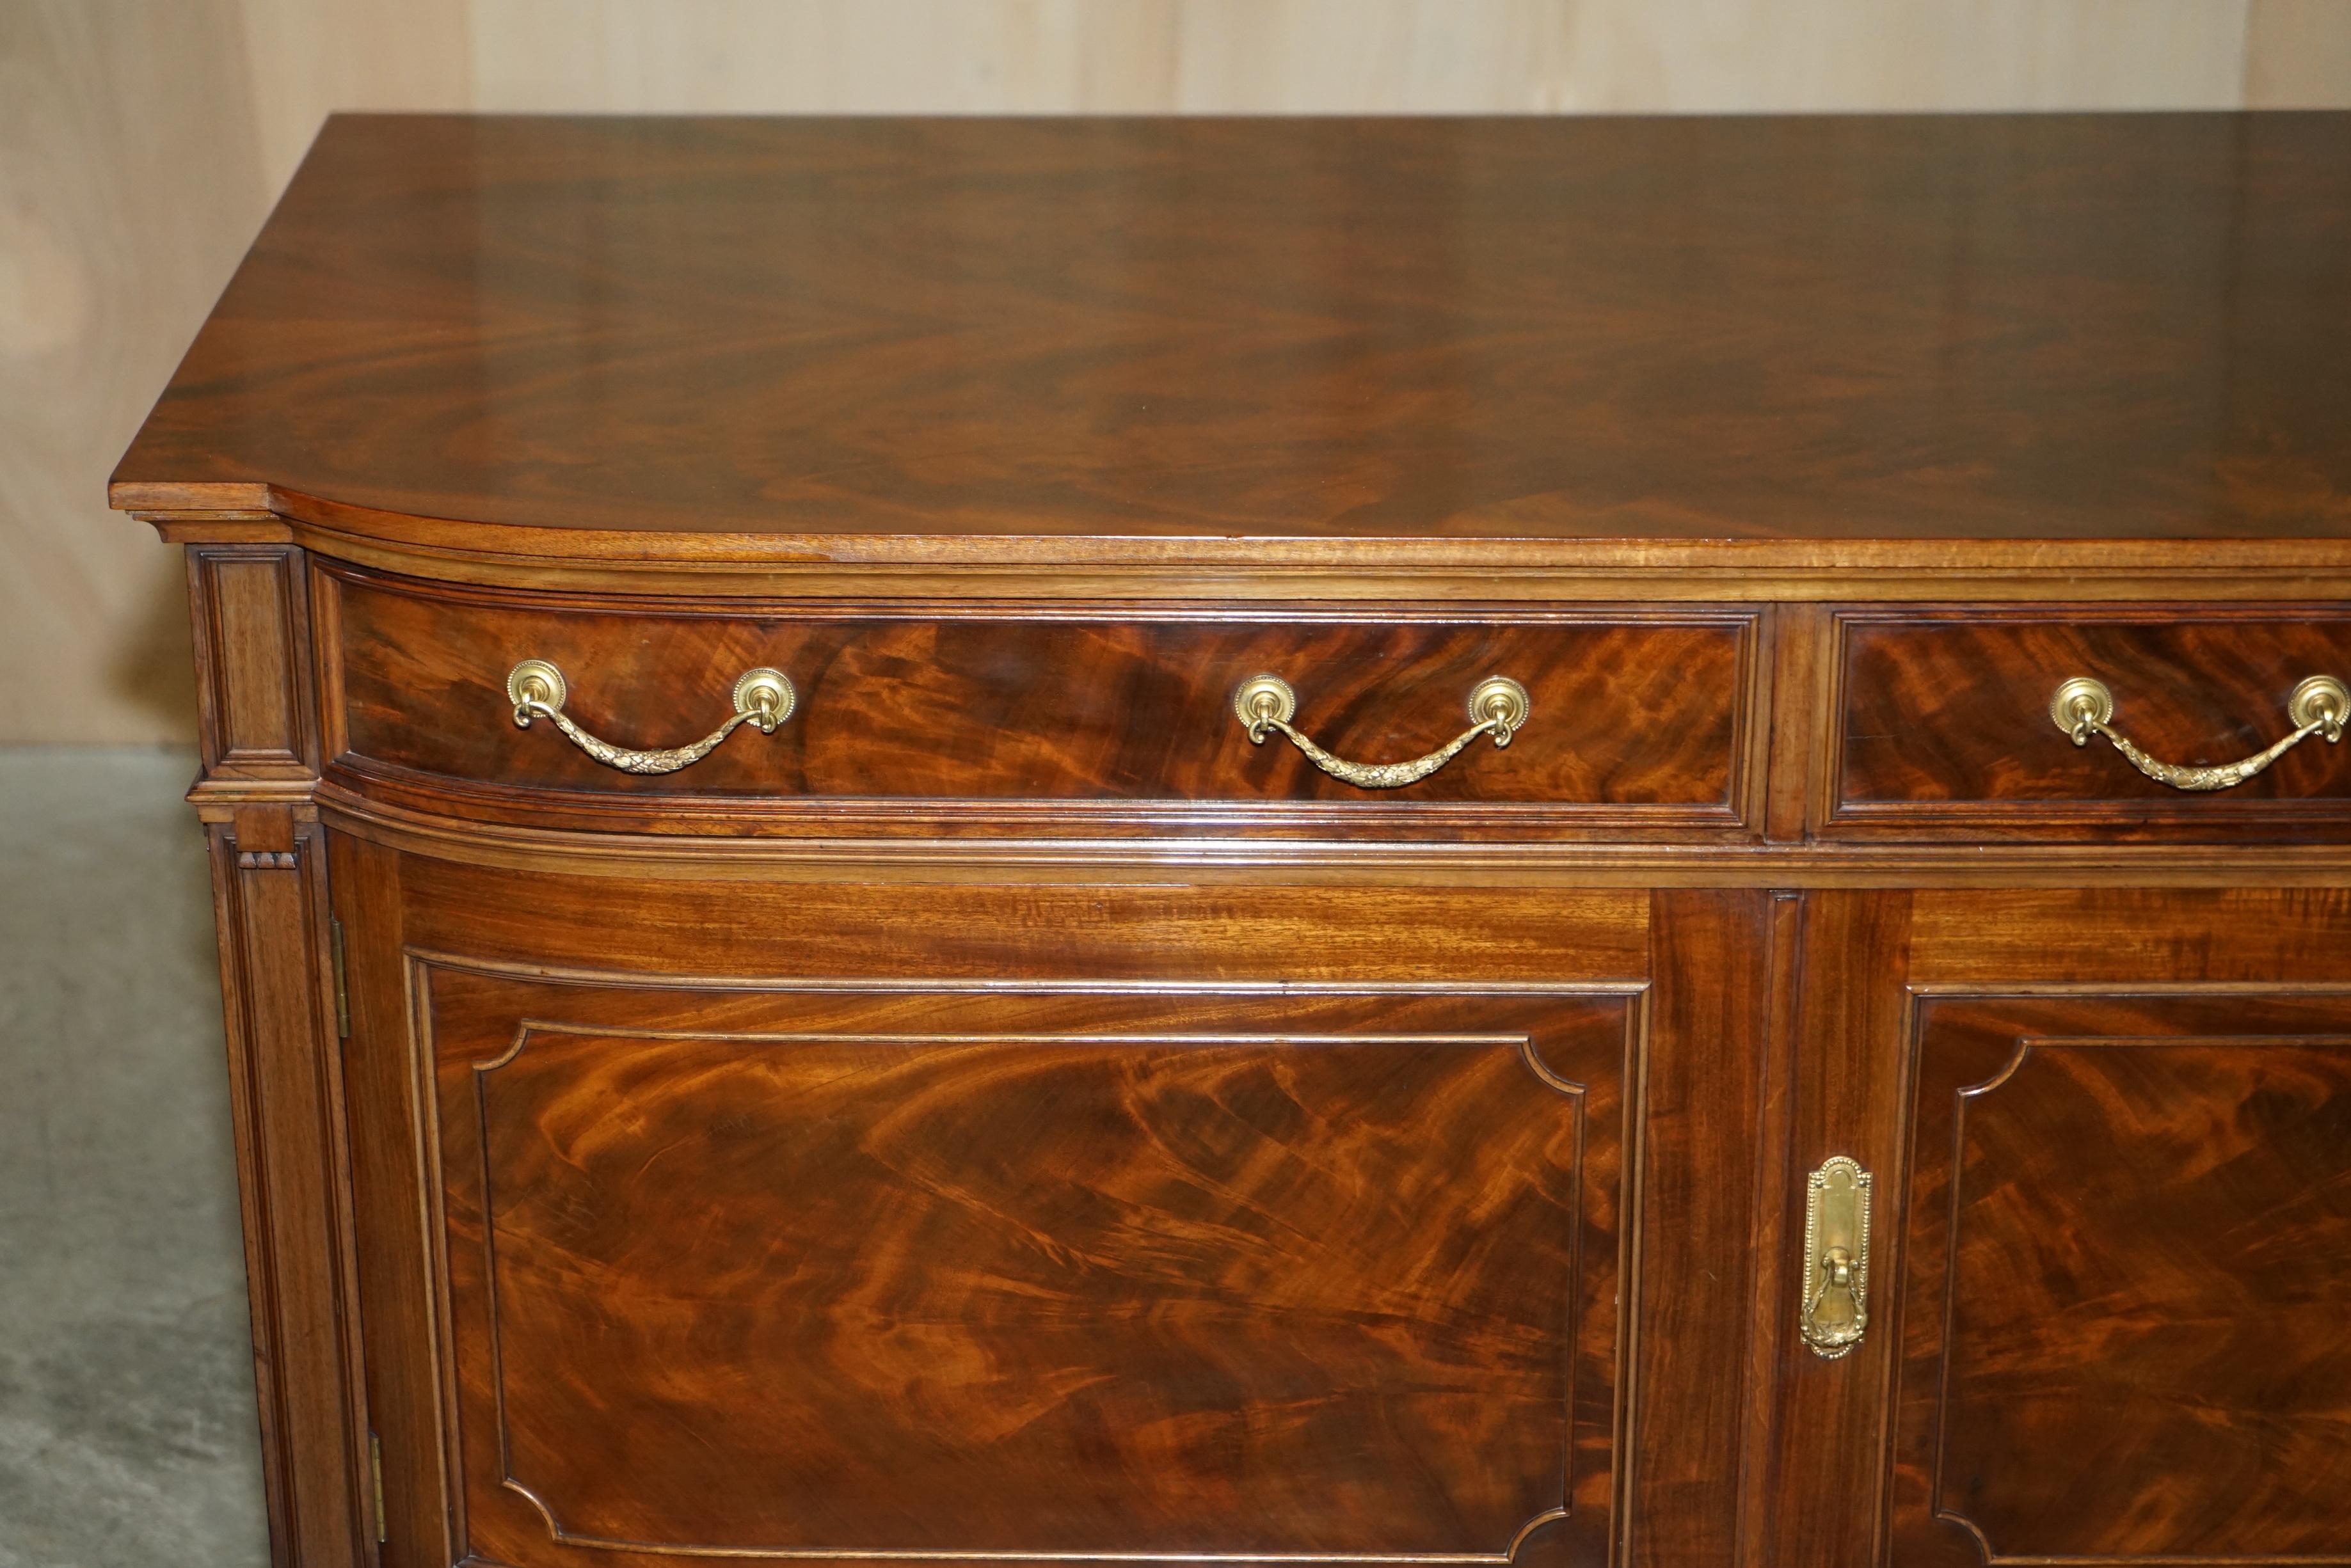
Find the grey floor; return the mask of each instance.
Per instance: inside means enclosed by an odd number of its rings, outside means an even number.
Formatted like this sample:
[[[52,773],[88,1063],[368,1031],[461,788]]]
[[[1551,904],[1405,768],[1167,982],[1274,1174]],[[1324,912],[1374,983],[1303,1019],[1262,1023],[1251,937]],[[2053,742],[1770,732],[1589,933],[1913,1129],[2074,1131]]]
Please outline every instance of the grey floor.
[[[202,841],[182,795],[195,769],[191,753],[0,748],[0,1568],[112,1568],[168,1563],[193,1568],[245,1568],[267,1563],[209,897]]]

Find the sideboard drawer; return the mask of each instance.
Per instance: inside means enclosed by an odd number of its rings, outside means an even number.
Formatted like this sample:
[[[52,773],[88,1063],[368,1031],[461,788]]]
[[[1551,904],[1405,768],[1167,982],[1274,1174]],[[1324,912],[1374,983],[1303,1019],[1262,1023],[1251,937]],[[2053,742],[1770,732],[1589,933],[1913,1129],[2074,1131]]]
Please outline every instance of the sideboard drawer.
[[[1827,774],[1830,824],[1848,827],[2005,826],[2125,833],[2148,824],[2258,833],[2267,825],[2351,825],[2351,749],[2335,744],[2348,699],[2325,683],[2351,681],[2351,613],[2340,607],[2127,607],[1843,613],[1836,619],[1835,660],[1840,693]]]
[[[393,770],[485,786],[658,800],[664,811],[716,799],[739,814],[750,801],[1041,801],[1067,806],[1306,807],[1341,803],[1580,811],[1609,820],[1736,826],[1760,769],[1752,716],[1758,614],[1741,609],[1347,612],[1295,609],[889,607],[559,599],[442,588],[340,573],[328,576],[329,751],[350,772]],[[764,667],[789,681],[789,710],[768,733],[748,721],[698,756],[624,757],[617,748],[690,748],[734,713],[737,679]],[[543,711],[518,726],[508,673],[528,659],[560,671],[562,730]],[[1266,675],[1286,686],[1290,732],[1268,724],[1255,742],[1236,703],[1245,684]],[[1520,688],[1526,710],[1504,745],[1489,720],[1519,717],[1493,677]]]

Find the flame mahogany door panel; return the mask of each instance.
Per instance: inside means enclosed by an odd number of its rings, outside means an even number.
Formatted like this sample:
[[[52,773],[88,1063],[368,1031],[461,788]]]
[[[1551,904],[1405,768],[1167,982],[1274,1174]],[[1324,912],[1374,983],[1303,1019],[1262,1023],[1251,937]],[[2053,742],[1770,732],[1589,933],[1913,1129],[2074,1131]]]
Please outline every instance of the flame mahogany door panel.
[[[1627,1154],[1646,1027],[1645,895],[1444,896],[1389,932],[1425,972],[1389,980],[1364,893],[669,886],[456,873],[346,845],[340,885],[353,938],[352,1105],[370,1287],[371,1407],[386,1438],[388,1564],[467,1559],[526,1568],[635,1568],[719,1559],[1603,1563],[1617,1556]],[[1294,947],[1237,951],[1279,927]]]
[[[2351,897],[2341,892],[1918,894],[1910,929],[1902,1166],[1881,1179],[1880,1359],[1851,1369],[1887,1387],[1878,1561],[1903,1568],[1979,1568],[1982,1564],[2351,1563]],[[1831,1377],[1847,1367],[1828,1363],[1801,1375]],[[1851,1512],[1867,1517],[1864,1485]]]
[[[2001,1562],[2351,1562],[2343,1500],[2351,1490],[2351,991],[2320,994],[2118,995],[1928,1001],[1920,1010],[1914,1158],[1908,1182],[1892,1509],[1894,1559],[1907,1565]]]

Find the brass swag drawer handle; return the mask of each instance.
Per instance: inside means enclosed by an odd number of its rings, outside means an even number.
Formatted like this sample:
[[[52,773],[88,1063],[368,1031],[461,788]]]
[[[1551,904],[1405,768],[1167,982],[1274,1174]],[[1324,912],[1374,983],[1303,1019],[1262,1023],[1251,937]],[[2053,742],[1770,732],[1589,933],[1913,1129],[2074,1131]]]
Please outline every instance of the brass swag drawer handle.
[[[2077,675],[2058,685],[2049,704],[2052,721],[2079,746],[2085,745],[2092,732],[2104,736],[2124,757],[2147,776],[2182,791],[2213,791],[2233,786],[2264,771],[2278,758],[2313,733],[2323,733],[2328,743],[2339,742],[2351,711],[2351,690],[2333,676],[2316,675],[2301,680],[2287,697],[2287,713],[2295,730],[2257,754],[2229,764],[2192,766],[2165,763],[2147,754],[2109,725],[2116,709],[2111,690],[2100,680]]]
[[[747,670],[737,680],[731,696],[736,711],[714,732],[691,744],[667,750],[635,750],[614,745],[586,732],[561,711],[568,696],[568,682],[557,666],[544,659],[527,659],[514,666],[506,681],[516,726],[528,729],[536,716],[548,718],[583,752],[600,763],[632,774],[660,774],[678,771],[702,759],[741,724],[751,722],[764,733],[772,733],[793,711],[797,696],[790,680],[778,670],[763,667]]]
[[[1468,703],[1472,727],[1436,751],[1408,762],[1377,764],[1349,762],[1331,753],[1290,725],[1296,711],[1296,695],[1288,684],[1272,674],[1259,674],[1243,682],[1236,691],[1233,705],[1253,744],[1262,744],[1269,731],[1280,731],[1319,769],[1347,783],[1365,789],[1389,789],[1414,784],[1437,771],[1480,735],[1490,733],[1498,749],[1508,746],[1531,712],[1531,699],[1519,682],[1498,675],[1487,678],[1472,688]]]

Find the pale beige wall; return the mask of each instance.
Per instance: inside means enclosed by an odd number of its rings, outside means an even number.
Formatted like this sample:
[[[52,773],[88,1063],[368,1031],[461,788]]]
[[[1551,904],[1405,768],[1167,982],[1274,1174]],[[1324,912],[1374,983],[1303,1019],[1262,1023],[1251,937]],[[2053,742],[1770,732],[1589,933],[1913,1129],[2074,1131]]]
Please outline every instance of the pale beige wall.
[[[336,108],[813,112],[1577,112],[1937,109],[2351,107],[2351,0],[0,0],[0,742],[156,742],[187,737],[192,712],[176,554],[103,506],[102,480],[325,113]]]

